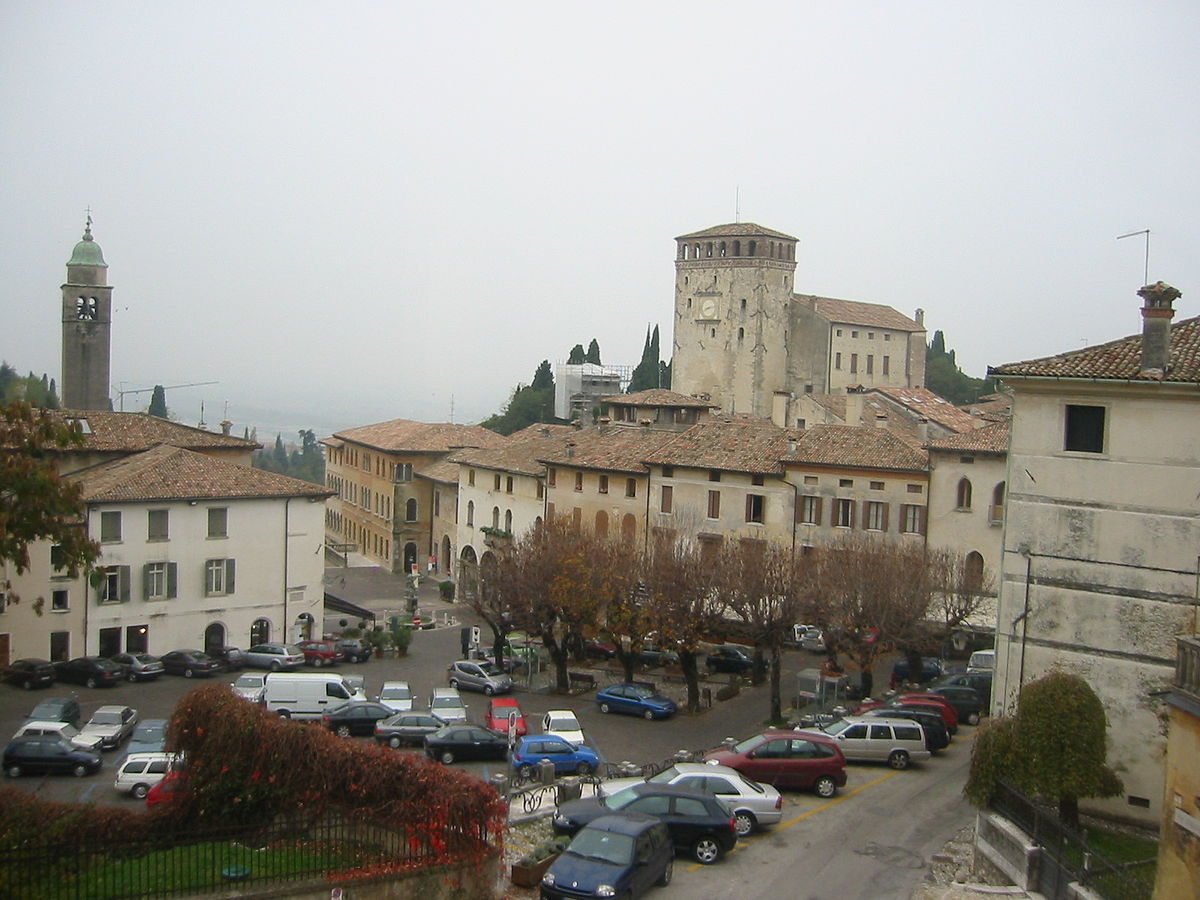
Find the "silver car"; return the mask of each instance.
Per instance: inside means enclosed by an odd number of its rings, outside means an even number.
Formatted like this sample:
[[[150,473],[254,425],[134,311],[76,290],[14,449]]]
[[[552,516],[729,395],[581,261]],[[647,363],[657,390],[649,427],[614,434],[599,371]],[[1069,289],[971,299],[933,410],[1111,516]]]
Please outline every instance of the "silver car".
[[[266,643],[253,646],[243,653],[243,662],[244,666],[267,669],[274,671],[290,670],[299,668],[305,664],[304,652],[294,645],[276,643]]]
[[[100,706],[80,731],[80,737],[87,739],[96,737],[100,739],[102,749],[114,749],[131,736],[139,721],[137,711],[127,706],[113,705]]]
[[[609,796],[623,789],[640,783],[682,785],[716,795],[727,807],[735,819],[735,825],[739,837],[746,837],[757,828],[776,824],[782,819],[782,798],[777,788],[755,782],[730,767],[701,763],[678,763],[648,778],[623,778],[604,781],[598,786],[602,796]]]
[[[97,735],[83,736],[72,724],[65,722],[38,721],[34,720],[25,722],[12,737],[16,738],[26,736],[56,736],[68,742],[74,747],[87,750],[99,752],[101,748],[101,738]]]
[[[254,703],[262,703],[264,698],[266,674],[260,673],[247,673],[242,674],[233,682],[232,687],[235,694]]]
[[[481,691],[490,697],[494,694],[507,692],[513,689],[512,679],[499,667],[485,661],[471,660],[461,660],[450,664],[447,676],[450,687]]]
[[[413,709],[413,696],[408,681],[388,681],[383,683],[380,693],[376,699],[382,704],[390,708],[396,713],[408,712]]]
[[[450,687],[448,688],[434,688],[429,699],[429,712],[447,723],[468,722],[468,712],[456,688]]]
[[[145,653],[121,653],[111,656],[111,660],[124,668],[126,679],[131,682],[155,679],[165,671],[163,664],[158,657]]]

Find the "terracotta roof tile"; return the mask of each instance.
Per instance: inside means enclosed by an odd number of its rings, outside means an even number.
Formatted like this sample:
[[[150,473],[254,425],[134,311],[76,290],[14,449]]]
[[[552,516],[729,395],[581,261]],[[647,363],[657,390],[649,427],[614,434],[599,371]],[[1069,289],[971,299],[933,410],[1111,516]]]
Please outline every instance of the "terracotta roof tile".
[[[928,450],[945,451],[978,452],[982,453],[1003,455],[1007,454],[1009,444],[1010,422],[1007,418],[989,425],[969,431],[945,437],[927,444]]]
[[[414,470],[414,475],[420,477],[446,484],[458,484],[459,465],[448,458],[440,458]]]
[[[795,294],[792,301],[805,303],[814,308],[817,313],[830,322],[873,327],[905,332],[924,332],[925,328],[901,313],[886,305],[800,294]]]
[[[708,409],[718,409],[719,405],[706,400],[665,389],[656,388],[627,394],[620,394],[600,398],[600,402],[604,403],[626,405],[642,407],[678,407]]]
[[[65,452],[103,451],[108,452],[140,452],[161,444],[167,444],[197,450],[219,448],[239,449],[249,451],[260,448],[261,444],[230,435],[216,433],[151,416],[147,414],[91,410],[61,410],[46,410],[53,419],[63,424],[78,420],[84,428],[83,444],[70,447]]]
[[[320,485],[230,462],[182,448],[162,445],[152,449],[70,474],[64,480],[82,485],[84,499],[89,502],[123,502],[192,499],[234,499],[306,497],[322,500],[333,493]]]
[[[494,449],[469,449],[456,452],[449,458],[458,464],[533,476],[541,475],[545,468],[540,459],[549,454],[555,454],[564,449],[567,440],[572,440],[584,432],[572,426],[537,426],[536,432],[532,426],[510,436],[515,440],[507,446]],[[548,430],[548,434],[542,433],[542,429]]]
[[[1106,343],[1049,357],[989,367],[988,374],[997,376],[1071,378],[1179,383],[1193,384],[1200,381],[1200,317],[1178,322],[1171,327],[1169,369],[1166,373],[1140,371],[1142,336],[1137,334]]]
[[[767,236],[795,241],[798,239],[793,236],[752,223],[729,223],[715,226],[691,233],[678,236],[676,240],[693,239],[713,237]]]
[[[630,428],[617,426],[604,429],[584,428],[560,444],[559,448],[540,457],[540,461],[550,465],[643,474],[649,471],[644,461],[658,450],[661,446],[677,437],[676,433],[658,431],[643,427]]]
[[[332,437],[368,446],[384,452],[410,452],[443,453],[466,447],[500,447],[508,443],[507,437],[477,425],[463,425],[444,423],[425,423],[402,419],[395,419],[390,421],[339,431]]]
[[[926,453],[889,429],[865,426],[833,425],[817,425],[799,433],[795,450],[784,458],[784,464],[811,464],[900,471],[926,471],[928,460]]]
[[[967,431],[979,427],[979,420],[966,411],[960,409],[932,391],[925,388],[877,387],[872,389],[867,393],[877,393],[929,420],[957,432]]]
[[[781,428],[766,420],[723,417],[694,425],[644,459],[651,464],[763,474],[782,474],[783,468],[780,460],[788,454],[789,441],[797,439],[802,432]]]

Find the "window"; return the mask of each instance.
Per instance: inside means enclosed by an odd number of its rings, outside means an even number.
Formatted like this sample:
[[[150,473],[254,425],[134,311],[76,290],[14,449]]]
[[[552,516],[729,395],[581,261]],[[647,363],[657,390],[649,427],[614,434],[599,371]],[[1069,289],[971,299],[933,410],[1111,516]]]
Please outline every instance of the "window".
[[[149,600],[157,600],[173,598],[177,596],[177,568],[175,563],[163,562],[154,562],[145,565],[143,571],[143,581],[144,599]]]
[[[852,528],[854,523],[854,505],[853,500],[846,498],[836,500],[835,519],[834,523],[835,527],[848,528]]]
[[[418,518],[418,504],[416,498],[411,498],[406,501],[405,508],[405,522],[415,522]]]
[[[922,534],[924,530],[924,513],[925,507],[913,504],[901,504],[900,532],[907,534]]]
[[[868,340],[872,340],[876,337],[874,332],[868,332],[867,334],[867,338]]]
[[[844,488],[849,488],[853,487],[853,479],[843,478],[839,480],[839,487]]]
[[[718,519],[720,516],[720,491],[714,490],[708,491],[707,517],[711,519]]]
[[[956,509],[961,510],[970,510],[972,503],[972,489],[971,482],[966,477],[959,479],[956,492]]]
[[[70,656],[70,632],[66,631],[59,631],[50,633],[50,661],[66,661]]]
[[[977,551],[972,551],[965,556],[964,569],[964,586],[968,591],[977,593],[982,590],[984,574],[984,561],[982,555]]]
[[[498,472],[494,474],[494,490],[498,492],[501,488],[501,476]]]
[[[574,479],[574,491],[582,491],[583,487],[583,473],[580,471],[576,471]]]
[[[816,485],[820,482],[818,476],[812,475],[804,475],[803,481],[805,485]]]
[[[99,568],[100,578],[98,586],[98,603],[109,603],[128,602],[130,598],[130,566],[108,566]]]
[[[205,594],[208,596],[230,594],[234,593],[234,581],[235,561],[231,559],[210,559],[205,562]]]
[[[440,491],[435,490],[433,496],[433,515],[436,517],[440,516]]]
[[[662,477],[667,478],[673,477],[673,466],[668,465],[664,465],[662,469]]]
[[[598,492],[602,494],[607,494],[609,487],[607,475],[600,475],[598,479]]]
[[[765,480],[764,475],[760,474],[751,474],[751,481],[752,485],[759,486],[764,485]]]
[[[851,374],[857,373],[858,369],[858,353],[852,353],[850,357],[850,368],[849,370]]]
[[[711,482],[721,482],[721,472],[718,470],[709,470],[708,480]]]
[[[121,512],[117,511],[106,511],[101,513],[101,542],[117,542],[121,541],[122,534],[121,521]]]
[[[866,530],[881,531],[887,531],[887,518],[888,504],[878,501],[865,501],[864,506],[864,522],[863,526]]]
[[[50,549],[50,556],[51,578],[60,578],[68,575],[62,547],[58,545],[53,545]]]
[[[57,589],[52,592],[51,610],[56,612],[69,610],[69,591],[65,589]]]
[[[835,370],[842,370],[842,352],[836,352],[835,357],[834,366]]]
[[[1098,453],[1104,453],[1105,408],[1097,406],[1067,405],[1065,416],[1064,450],[1071,451]]]
[[[223,538],[227,537],[227,508],[209,508],[207,511],[208,522],[207,527],[207,538]]]
[[[500,512],[498,507],[494,507],[492,515],[492,528],[498,530],[500,525]]]
[[[859,332],[856,330],[852,330],[851,333],[851,338],[855,338],[855,339],[859,337]]]
[[[166,509],[153,509],[148,511],[148,541],[164,541],[168,539],[169,535],[169,511]]]
[[[547,471],[547,478],[549,486],[553,487],[556,486],[556,469],[553,467],[549,467]]]
[[[512,494],[514,489],[514,482],[513,477],[510,475],[506,476],[505,489],[506,493]]]
[[[664,485],[661,489],[660,512],[664,514],[668,514],[672,513],[673,497],[673,487]]]
[[[473,527],[474,523],[474,501],[468,501],[466,519],[466,525],[469,527]]]
[[[882,373],[885,377],[890,374],[890,357],[886,355],[882,357]]]
[[[906,488],[908,493],[917,494],[921,494],[923,491],[923,486],[919,484],[908,484]]]
[[[822,498],[815,496],[804,496],[800,498],[800,503],[798,509],[800,522],[806,524],[820,525],[821,521],[822,503]]]
[[[764,522],[765,498],[763,495],[753,494],[748,494],[746,498],[746,504],[745,519],[747,523],[752,523],[761,524]]]
[[[468,486],[475,486],[475,474],[476,474],[474,469],[468,469]]]
[[[868,484],[871,490],[884,490],[884,482],[880,481],[872,481]]]
[[[869,354],[866,357],[866,374],[872,375],[874,371],[874,356]]]
[[[994,487],[992,497],[992,503],[989,518],[990,524],[994,525],[999,524],[1003,521],[1004,503],[1005,490],[1006,486],[1005,482],[1000,482]]]
[[[836,330],[836,336],[838,337],[842,337],[843,335],[843,329],[839,328],[837,329]]]
[[[628,478],[626,484],[626,492],[625,496],[628,498],[636,498],[637,494],[637,483],[635,478]]]
[[[542,500],[544,496],[544,484],[540,480],[536,482],[536,499]]]

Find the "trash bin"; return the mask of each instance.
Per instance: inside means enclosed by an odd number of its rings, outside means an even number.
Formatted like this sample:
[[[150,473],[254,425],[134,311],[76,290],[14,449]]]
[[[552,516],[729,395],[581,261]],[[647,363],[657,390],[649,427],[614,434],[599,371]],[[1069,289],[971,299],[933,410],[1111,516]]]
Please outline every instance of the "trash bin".
[[[495,787],[502,797],[507,795],[509,784],[509,776],[504,773],[493,773],[489,780],[493,787]]]
[[[554,783],[555,777],[555,767],[553,761],[547,759],[539,760],[538,767],[538,780],[541,785],[550,785]]]
[[[576,777],[569,777],[561,780],[557,787],[557,802],[559,805],[572,800],[580,799],[582,792],[582,784],[580,779]]]

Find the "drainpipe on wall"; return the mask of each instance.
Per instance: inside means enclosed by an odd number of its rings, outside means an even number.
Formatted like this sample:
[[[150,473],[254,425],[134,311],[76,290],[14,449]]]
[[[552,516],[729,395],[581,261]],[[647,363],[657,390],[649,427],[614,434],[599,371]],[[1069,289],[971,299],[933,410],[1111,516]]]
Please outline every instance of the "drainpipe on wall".
[[[1017,706],[1019,710],[1020,692],[1023,683],[1025,664],[1025,658],[1027,638],[1027,622],[1030,609],[1030,591],[1032,559],[1034,554],[1027,547],[1020,550],[1021,554],[1025,557],[1027,563],[1024,596],[1024,610],[1013,623],[1014,628],[1019,621],[1022,625],[1021,650],[1019,668],[1017,699]]]
[[[290,504],[292,498],[288,496],[285,500],[285,524],[283,540],[283,632],[285,636],[285,643],[292,643],[291,634],[291,626],[288,607],[289,563],[289,552]]]

